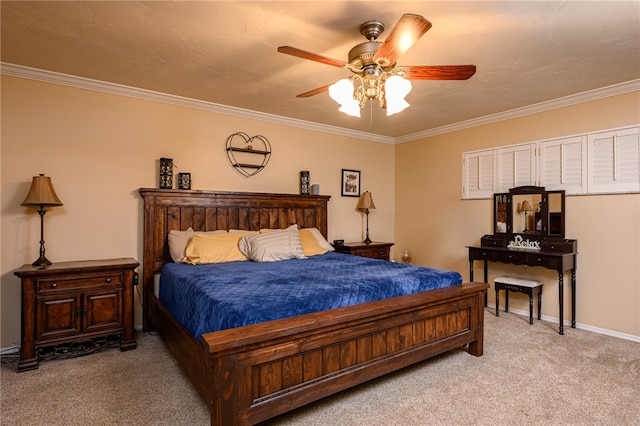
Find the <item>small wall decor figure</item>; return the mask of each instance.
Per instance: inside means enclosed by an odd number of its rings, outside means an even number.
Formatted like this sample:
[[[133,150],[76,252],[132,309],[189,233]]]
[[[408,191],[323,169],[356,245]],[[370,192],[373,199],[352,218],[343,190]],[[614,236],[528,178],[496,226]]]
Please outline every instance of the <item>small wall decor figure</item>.
[[[181,189],[186,190],[190,190],[191,188],[191,177],[190,173],[182,172],[184,173],[178,173],[178,188]]]
[[[300,194],[305,195],[309,195],[310,191],[310,175],[309,171],[301,171],[300,174]]]
[[[173,189],[173,160],[170,158],[160,158],[159,177],[159,189]]]

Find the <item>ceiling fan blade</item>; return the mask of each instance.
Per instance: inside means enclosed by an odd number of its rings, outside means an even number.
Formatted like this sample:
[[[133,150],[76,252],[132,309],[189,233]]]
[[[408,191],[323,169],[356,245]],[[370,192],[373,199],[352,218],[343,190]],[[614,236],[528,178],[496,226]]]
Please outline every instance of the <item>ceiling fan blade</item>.
[[[333,66],[341,68],[348,64],[342,61],[330,58],[309,52],[296,48],[289,46],[281,46],[277,48],[278,52],[305,59],[314,61]]]
[[[319,94],[328,90],[331,85],[327,85],[304,93],[299,94],[295,97],[301,98],[305,98],[313,96]]]
[[[389,65],[394,64],[400,56],[408,50],[431,28],[432,24],[422,16],[413,14],[405,14],[400,19],[387,37],[374,56],[373,60],[384,57],[389,61]]]
[[[451,66],[404,66],[400,67],[407,70],[407,75],[404,77],[409,80],[464,80],[468,79],[476,73],[476,65],[453,65]]]

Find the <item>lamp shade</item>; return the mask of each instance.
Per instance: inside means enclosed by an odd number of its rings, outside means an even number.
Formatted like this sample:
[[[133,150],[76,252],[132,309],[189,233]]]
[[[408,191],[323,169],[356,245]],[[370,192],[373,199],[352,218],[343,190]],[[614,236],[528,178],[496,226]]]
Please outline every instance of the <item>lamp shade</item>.
[[[358,209],[365,210],[374,209],[376,208],[374,203],[372,197],[371,193],[369,191],[365,191],[365,192],[361,194],[360,198],[356,207]]]
[[[532,211],[532,208],[530,204],[527,200],[524,200],[521,205],[520,210],[520,212],[528,212]]]
[[[24,206],[62,206],[63,204],[56,194],[52,185],[50,177],[41,174],[38,176],[34,176],[28,193],[21,205]]]

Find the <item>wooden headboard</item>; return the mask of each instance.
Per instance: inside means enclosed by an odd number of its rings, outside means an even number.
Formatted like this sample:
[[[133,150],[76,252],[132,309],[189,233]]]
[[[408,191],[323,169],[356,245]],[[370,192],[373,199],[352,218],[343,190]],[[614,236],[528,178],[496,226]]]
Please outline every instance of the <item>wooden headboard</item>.
[[[168,234],[170,230],[185,230],[190,227],[195,231],[206,231],[235,229],[246,230],[257,230],[265,228],[284,228],[296,223],[300,228],[315,227],[327,238],[327,206],[330,196],[319,196],[288,194],[229,192],[195,190],[148,189],[142,187],[139,192],[144,201],[143,246],[143,279],[144,330],[148,330],[147,306],[148,292],[153,292],[153,275],[160,271],[163,265],[171,260],[168,248]]]

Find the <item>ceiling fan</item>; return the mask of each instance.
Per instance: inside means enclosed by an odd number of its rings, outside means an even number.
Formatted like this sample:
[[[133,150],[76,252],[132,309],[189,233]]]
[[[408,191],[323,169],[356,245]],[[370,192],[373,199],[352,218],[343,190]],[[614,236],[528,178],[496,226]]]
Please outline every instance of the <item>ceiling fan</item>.
[[[341,105],[340,111],[359,117],[361,108],[370,100],[376,100],[382,108],[387,109],[387,116],[399,112],[409,106],[404,99],[411,89],[411,83],[407,80],[466,80],[475,74],[477,68],[473,65],[417,66],[396,66],[397,59],[408,50],[431,28],[432,24],[422,16],[413,14],[404,14],[391,31],[384,42],[376,41],[385,28],[382,22],[374,20],[363,23],[360,27],[360,32],[368,41],[357,45],[350,50],[347,62],[330,58],[289,46],[278,47],[278,52],[350,70],[353,74],[350,78],[341,80],[334,84],[324,86],[297,95],[298,98],[310,97],[326,91]]]

